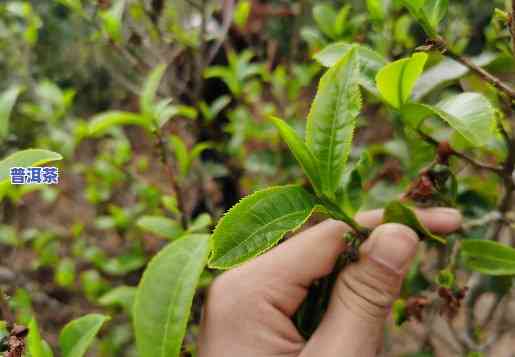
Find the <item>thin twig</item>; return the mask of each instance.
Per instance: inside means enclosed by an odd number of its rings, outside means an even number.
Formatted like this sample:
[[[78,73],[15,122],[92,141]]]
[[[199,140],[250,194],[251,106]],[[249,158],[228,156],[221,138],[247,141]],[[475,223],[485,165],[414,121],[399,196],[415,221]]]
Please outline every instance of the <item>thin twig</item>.
[[[480,162],[470,157],[463,153],[452,150],[451,155],[460,158],[473,166],[477,168],[494,172],[499,175],[504,174],[504,169],[499,166],[495,166]],[[427,142],[434,146],[438,147],[440,143],[435,139],[430,136],[419,129],[418,134]]]
[[[440,37],[437,38],[430,41],[445,55],[457,61],[467,67],[472,71],[479,75],[482,79],[496,87],[498,89],[504,92],[512,101],[515,100],[515,89],[508,84],[503,81],[499,78],[487,71],[480,66],[476,64],[471,60],[467,57],[457,53],[450,49],[444,39]]]
[[[173,190],[174,190],[176,195],[177,203],[178,208],[181,213],[181,224],[184,230],[187,228],[188,222],[185,209],[185,203],[183,198],[182,191],[178,183],[172,170],[171,163],[168,156],[168,151],[160,129],[159,128],[155,130],[155,135],[157,140],[157,144],[160,151],[161,162],[164,168],[169,180]]]

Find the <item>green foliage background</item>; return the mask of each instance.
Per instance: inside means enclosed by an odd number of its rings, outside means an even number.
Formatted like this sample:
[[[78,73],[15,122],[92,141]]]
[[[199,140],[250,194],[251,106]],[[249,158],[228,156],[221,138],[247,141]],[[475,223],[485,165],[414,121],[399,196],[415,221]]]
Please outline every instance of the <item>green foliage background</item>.
[[[150,259],[158,253],[170,254],[168,243],[188,234],[204,241],[224,212],[249,193],[271,186],[307,182],[269,116],[281,117],[301,135],[324,66],[332,66],[337,59],[319,51],[334,43],[358,43],[379,53],[380,64],[411,56],[415,47],[426,44],[424,29],[398,0],[339,1],[305,0],[265,1],[33,0],[27,1],[5,0],[0,5],[0,118],[10,118],[4,131],[0,125],[0,158],[32,147],[62,154],[59,186],[13,186],[0,182],[0,285],[17,323],[32,326],[28,340],[34,357],[47,356],[48,344],[66,356],[79,356],[85,352],[69,352],[71,344],[96,356],[136,356],[132,305],[148,305],[135,290]],[[355,122],[357,127],[345,182],[352,182],[351,168],[364,169],[361,178],[366,195],[346,192],[359,207],[346,206],[343,210],[351,215],[358,209],[382,207],[402,194],[434,158],[436,149],[404,126],[401,113],[380,103],[373,75],[379,68],[368,68],[359,82],[363,87],[363,107]],[[439,33],[458,54],[464,54],[513,85],[515,70],[509,32],[500,10],[510,11],[508,0],[452,0]],[[432,50],[426,64],[425,73],[415,85],[414,97],[444,110],[449,97],[465,91],[479,92],[494,109],[489,118],[508,121],[504,96],[479,78]],[[456,203],[466,216],[466,222],[475,222],[495,213],[503,192],[503,182],[493,174],[453,161],[451,166],[457,174]],[[503,162],[511,153],[498,134],[487,136],[475,128],[471,132],[450,130],[442,121],[430,120],[427,127],[432,136],[488,164]],[[454,254],[452,245],[436,254],[429,243],[405,284],[405,297],[421,293],[436,279],[434,266]],[[194,356],[200,311],[207,286],[217,273],[198,266],[190,278],[198,286],[186,332],[182,354]],[[394,326],[389,326],[390,356],[419,352],[438,353],[438,341],[405,348],[398,342],[411,337]],[[514,216],[507,227],[498,228],[495,220],[466,229],[465,238],[482,238],[498,229],[513,237]],[[504,297],[512,286],[510,277],[483,279],[480,292]],[[208,246],[199,246],[198,257],[204,263]],[[75,336],[74,323],[92,336]],[[460,282],[468,281],[469,271],[456,274]],[[410,107],[413,121],[421,109]],[[292,229],[305,221],[304,216],[290,225]],[[470,143],[471,138],[482,143],[480,150]],[[452,242],[465,237],[457,235],[447,238]],[[93,344],[93,338],[105,321],[105,325]],[[87,314],[64,329],[66,323]],[[483,331],[477,331],[477,341],[481,341]],[[8,330],[0,327],[0,339]],[[156,263],[152,270],[166,269]]]

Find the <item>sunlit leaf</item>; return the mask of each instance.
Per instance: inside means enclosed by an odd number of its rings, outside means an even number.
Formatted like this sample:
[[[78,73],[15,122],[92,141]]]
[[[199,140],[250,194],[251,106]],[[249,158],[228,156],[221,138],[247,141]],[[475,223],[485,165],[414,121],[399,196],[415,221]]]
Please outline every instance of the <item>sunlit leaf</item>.
[[[309,112],[306,133],[306,142],[308,147],[319,162],[320,176],[324,193],[331,198],[338,188],[350,151],[357,117],[361,109],[361,95],[358,83],[359,77],[359,57],[356,49],[352,49],[334,66],[329,69],[320,80],[318,90]]]
[[[136,225],[140,228],[146,231],[161,237],[168,239],[175,239],[179,237],[183,234],[183,230],[179,222],[173,220],[162,216],[143,216],[137,220]]]
[[[379,97],[379,93],[376,87],[375,80],[377,74],[380,69],[387,65],[386,59],[378,53],[371,49],[363,45],[357,45],[344,42],[338,42],[329,45],[314,55],[314,57],[318,62],[327,67],[331,67],[334,65],[353,48],[356,48],[359,56],[360,72],[359,82],[361,86],[374,95]]]
[[[259,191],[243,199],[226,213],[219,222],[213,234],[213,252],[208,263],[212,267],[222,269],[228,269],[260,254],[274,246],[287,232],[297,229],[309,218],[317,203],[315,197],[299,186],[290,185],[275,187]]]
[[[435,117],[440,118],[461,134],[472,146],[479,147],[486,145],[496,133],[496,127],[495,110],[489,101],[481,94],[469,92],[450,97],[442,101],[435,106],[417,103],[411,103],[402,108],[403,115],[407,122],[414,127],[418,127],[423,120],[429,117]]]
[[[509,246],[496,242],[488,240],[474,240],[470,239],[462,241],[461,252],[461,257],[466,267],[472,270],[480,272],[489,275],[515,275],[515,249]]]
[[[22,90],[22,88],[18,86],[14,86],[0,94],[0,141],[7,136],[9,127],[9,121],[11,114],[13,108],[16,102],[18,97]]]
[[[126,310],[124,311],[131,312],[136,292],[136,287],[128,286],[119,286],[109,291],[98,299],[98,303],[103,306],[111,307],[116,306],[120,306],[122,307]]]
[[[424,72],[416,83],[413,92],[413,100],[419,100],[435,89],[451,84],[460,78],[464,76],[469,72],[469,68],[452,59],[446,58]],[[471,61],[478,66],[486,66],[494,61],[498,56],[490,52],[485,52],[478,56],[471,58]]]
[[[318,27],[322,32],[325,35],[331,38],[335,38],[334,27],[333,27],[335,23],[337,14],[332,6],[325,4],[317,4],[313,9],[313,17]]]
[[[135,125],[143,127],[149,130],[151,129],[149,121],[143,116],[139,114],[127,112],[117,111],[110,111],[94,116],[88,124],[88,134],[91,136],[95,136],[103,134],[108,130],[115,126],[128,125]]]
[[[58,153],[46,150],[38,149],[29,149],[25,150],[19,151],[0,161],[0,183],[5,180],[8,180],[10,173],[10,169],[14,167],[21,167],[40,166],[49,162],[62,160],[62,156]]]
[[[107,10],[102,11],[100,14],[100,18],[102,19],[102,23],[103,29],[108,36],[115,42],[120,42],[122,38],[122,29],[123,25],[122,20],[126,4],[126,0],[114,0],[113,5]]]
[[[154,112],[154,108],[156,104],[157,91],[158,91],[160,83],[165,73],[167,68],[165,64],[161,64],[154,68],[146,79],[140,97],[140,109],[142,113],[146,116],[152,117],[155,113]]]
[[[89,314],[72,321],[67,324],[60,333],[59,340],[59,344],[62,357],[83,357],[104,323],[109,320],[109,317],[98,314]]]
[[[209,235],[189,235],[170,244],[159,252],[150,262],[139,284],[135,299],[133,312],[134,320],[134,326],[138,355],[142,357],[176,357],[180,356],[183,338],[184,338],[194,295],[201,274],[204,269],[209,253]]]
[[[321,193],[322,187],[320,177],[319,166],[317,160],[301,138],[297,134],[287,123],[280,119],[275,117],[270,117],[270,119],[278,129],[282,138],[287,144],[290,150],[297,160],[300,165],[303,169],[306,175],[311,182],[315,190]]]
[[[384,100],[395,108],[399,109],[403,104],[407,102],[411,95],[415,83],[422,73],[427,59],[427,54],[423,53],[415,53],[409,58],[402,59],[389,64],[382,68],[378,73],[376,79],[377,87]]]
[[[33,317],[28,326],[29,330],[29,333],[27,337],[27,347],[31,357],[53,357],[53,353],[49,345],[42,339],[37,322]]]

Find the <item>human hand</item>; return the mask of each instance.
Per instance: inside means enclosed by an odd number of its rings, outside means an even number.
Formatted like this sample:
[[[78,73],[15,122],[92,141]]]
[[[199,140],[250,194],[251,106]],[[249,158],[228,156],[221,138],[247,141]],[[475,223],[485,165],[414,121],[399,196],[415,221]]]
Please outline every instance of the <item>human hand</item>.
[[[356,219],[361,225],[374,229],[370,237],[360,248],[360,260],[344,269],[338,276],[327,311],[320,325],[309,341],[305,341],[296,329],[291,318],[305,298],[309,287],[314,281],[327,275],[332,271],[337,259],[347,249],[342,235],[350,229],[344,223],[328,220],[293,237],[269,252],[241,266],[222,274],[211,286],[201,325],[199,357],[308,357],[375,356],[382,347],[383,328],[392,303],[397,298],[403,278],[416,252],[418,240],[416,233],[409,228],[399,224],[387,224],[379,225],[382,221],[382,211],[376,210],[359,214]],[[418,218],[431,230],[438,233],[450,233],[461,226],[461,216],[456,210],[444,208],[417,210]]]

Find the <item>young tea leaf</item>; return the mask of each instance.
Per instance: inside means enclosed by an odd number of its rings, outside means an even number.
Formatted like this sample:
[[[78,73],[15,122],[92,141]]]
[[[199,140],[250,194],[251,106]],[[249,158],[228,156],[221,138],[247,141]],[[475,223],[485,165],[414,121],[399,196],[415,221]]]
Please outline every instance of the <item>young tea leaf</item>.
[[[184,232],[181,226],[178,222],[168,218],[160,216],[144,216],[139,218],[136,224],[139,228],[161,237],[168,239],[176,239],[181,236]]]
[[[415,53],[409,58],[405,58],[394,62],[387,65],[380,70],[377,75],[376,80],[377,87],[384,100],[398,110],[402,105],[408,101],[417,80],[422,73],[428,56],[424,53]]]
[[[21,87],[18,86],[14,86],[0,94],[0,140],[6,137],[8,133],[9,124],[9,120],[11,115],[12,110],[21,91]]]
[[[350,152],[357,117],[361,109],[361,95],[358,83],[359,79],[359,58],[357,50],[353,48],[334,66],[327,71],[321,79],[317,93],[309,112],[306,133],[307,146],[318,160],[320,169],[319,176],[321,177],[323,192],[329,197],[333,197],[340,183],[344,168]]]
[[[384,215],[384,223],[398,223],[403,224],[411,228],[422,238],[429,238],[437,241],[441,243],[446,244],[446,240],[442,237],[435,235],[428,230],[418,219],[416,215],[411,208],[408,207],[397,201],[393,201],[385,208]]]
[[[495,110],[487,98],[480,94],[467,92],[446,99],[442,101],[435,106],[417,103],[409,103],[402,108],[403,116],[412,127],[418,127],[423,120],[429,117],[433,116],[441,119],[458,132],[474,147],[480,147],[486,145],[494,135],[496,131],[496,127]]]
[[[29,329],[29,333],[27,337],[27,347],[31,357],[53,357],[53,353],[51,349],[47,343],[42,339],[36,319],[33,317],[28,326]]]
[[[152,117],[154,113],[154,108],[156,100],[157,92],[161,81],[165,73],[167,68],[165,64],[161,64],[154,68],[145,81],[142,92],[140,96],[140,109],[142,113],[146,116]]]
[[[310,216],[314,210],[317,203],[316,198],[300,186],[289,185],[285,186],[274,187],[257,192],[243,199],[226,213],[219,222],[213,234],[213,252],[209,261],[209,267],[221,269],[228,269],[260,254],[271,248],[288,232],[299,228]]]
[[[126,125],[136,125],[141,126],[149,130],[151,129],[149,123],[142,115],[135,113],[126,112],[118,111],[110,111],[94,116],[88,124],[88,132],[89,136],[97,136],[105,133],[109,129],[115,126]]]
[[[488,240],[471,240],[463,240],[461,248],[461,257],[466,267],[470,269],[484,274],[497,276],[498,275],[515,275],[515,249],[506,245],[496,242]]]
[[[58,153],[46,150],[38,149],[29,149],[25,150],[19,151],[12,154],[6,158],[0,161],[0,183],[5,180],[8,180],[10,173],[10,168],[15,167],[22,167],[39,166],[48,163],[48,162],[62,160],[62,156]]]
[[[425,4],[423,8],[424,14],[432,28],[436,31],[440,23],[445,17],[447,13],[448,9],[448,0],[426,0]]]
[[[317,160],[301,138],[297,134],[286,122],[276,117],[270,117],[270,119],[279,131],[281,136],[286,143],[300,165],[316,191],[321,192],[322,187],[319,175],[319,165]]]
[[[363,45],[357,45],[344,42],[337,42],[326,47],[314,55],[314,59],[324,66],[327,67],[331,67],[334,65],[353,48],[357,48],[359,57],[360,69],[359,84],[369,92],[378,97],[380,96],[375,84],[375,79],[379,70],[388,64],[384,57],[375,51]]]
[[[60,333],[59,340],[59,344],[61,351],[61,355],[64,357],[83,357],[102,326],[110,318],[106,316],[98,314],[89,314],[72,321],[67,324]]]
[[[194,295],[201,274],[204,269],[209,253],[209,235],[189,235],[170,244],[162,250],[152,259],[143,275],[136,294],[133,312],[137,348],[139,357],[180,357],[182,342],[185,334]]]
[[[466,75],[470,71],[469,68],[452,59],[446,58],[423,73],[415,85],[413,92],[413,99],[417,102],[436,88],[440,88],[453,83],[460,78]],[[482,67],[488,65],[498,58],[498,55],[490,52],[485,52],[480,55],[469,59],[475,64]]]
[[[334,25],[336,21],[337,14],[332,6],[325,4],[317,4],[313,9],[313,17],[319,29],[321,30],[323,34],[330,38],[334,38],[335,36],[334,29]]]

